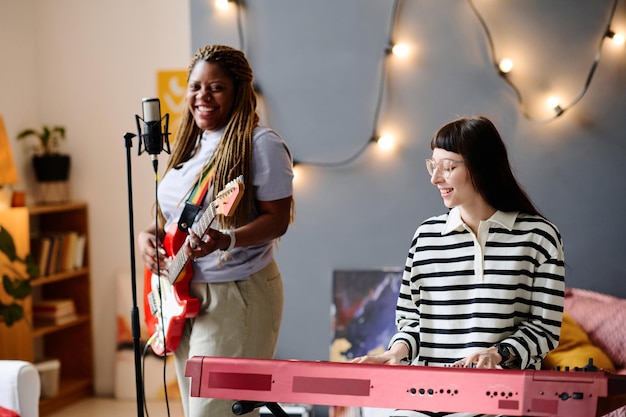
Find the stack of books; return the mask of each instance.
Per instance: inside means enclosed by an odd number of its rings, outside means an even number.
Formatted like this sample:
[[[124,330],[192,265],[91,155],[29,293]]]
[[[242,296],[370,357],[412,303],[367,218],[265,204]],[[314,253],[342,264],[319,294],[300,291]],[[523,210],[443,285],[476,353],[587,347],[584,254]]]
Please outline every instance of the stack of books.
[[[77,319],[74,301],[71,299],[52,299],[48,300],[41,300],[33,303],[33,316],[36,325],[59,325],[67,323]]]
[[[84,267],[84,260],[86,240],[84,234],[74,231],[59,233],[54,233],[36,237],[31,239],[31,249],[40,271],[40,276],[46,276],[70,271]]]

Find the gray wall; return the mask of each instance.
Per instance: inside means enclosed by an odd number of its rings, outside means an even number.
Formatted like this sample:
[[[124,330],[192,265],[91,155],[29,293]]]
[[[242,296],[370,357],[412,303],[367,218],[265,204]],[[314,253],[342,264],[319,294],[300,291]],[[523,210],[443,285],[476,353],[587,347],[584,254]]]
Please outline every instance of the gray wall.
[[[390,58],[379,127],[394,129],[399,145],[393,154],[383,154],[372,145],[353,163],[336,169],[301,165],[296,183],[297,219],[281,242],[277,256],[285,280],[286,306],[278,357],[317,360],[327,359],[330,339],[330,302],[333,270],[383,268],[403,265],[413,231],[424,218],[446,211],[436,190],[429,182],[423,160],[430,156],[429,139],[439,126],[460,115],[484,114],[493,119],[505,139],[516,174],[542,212],[559,226],[565,243],[568,286],[589,289],[626,297],[624,256],[626,225],[621,219],[626,210],[623,179],[626,174],[626,142],[622,129],[626,106],[626,53],[608,42],[602,48],[602,58],[589,89],[580,102],[552,122],[533,121],[523,116],[513,90],[498,76],[491,63],[485,33],[467,1],[414,0],[401,2],[393,39],[413,44],[413,54],[405,61]],[[357,152],[370,138],[381,62],[387,42],[393,2],[377,0],[318,0],[310,2],[287,0],[249,0],[242,13],[245,47],[264,95],[264,119],[287,140],[297,160],[327,162],[341,161]],[[557,90],[566,106],[582,89],[607,22],[612,3],[608,1],[475,1],[492,32],[496,53],[518,57],[512,79],[518,83],[529,113],[540,120],[552,115],[544,109],[546,91]],[[192,50],[209,43],[224,43],[240,48],[235,13],[217,11],[203,0],[190,1]],[[614,28],[626,28],[625,7],[618,8]]]

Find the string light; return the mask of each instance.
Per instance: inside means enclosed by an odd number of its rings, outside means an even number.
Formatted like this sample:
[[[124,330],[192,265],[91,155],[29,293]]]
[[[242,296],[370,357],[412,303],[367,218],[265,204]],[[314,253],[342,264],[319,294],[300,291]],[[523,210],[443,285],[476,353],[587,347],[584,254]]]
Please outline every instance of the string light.
[[[376,143],[381,150],[388,151],[394,147],[394,139],[389,135],[384,135],[379,138],[376,134],[384,90],[384,86],[386,78],[386,67],[384,59],[383,61],[380,76],[376,106],[374,114],[373,133],[367,142],[363,145],[351,156],[343,160],[335,162],[317,162],[305,161],[294,159],[293,164],[294,168],[301,165],[309,165],[321,167],[338,167],[350,164],[360,156],[372,143]],[[391,40],[393,31],[397,17],[399,8],[399,0],[394,0],[392,8],[392,18],[389,30],[389,39],[388,46],[385,50],[385,56],[391,54],[403,58],[407,57],[410,53],[410,48],[408,44],[402,43],[394,44]],[[216,7],[220,7],[218,3],[227,3],[225,7],[229,7],[229,3],[234,3],[238,5],[237,10],[238,30],[240,41],[240,49],[244,51],[244,42],[243,29],[241,23],[241,12],[240,10],[242,5],[240,0],[216,0]],[[256,84],[254,85],[257,95],[261,96],[261,88]]]
[[[218,9],[222,10],[226,10],[230,8],[230,4],[229,0],[217,0],[215,1],[215,5]]]
[[[612,39],[613,43],[617,45],[623,45],[625,40],[624,35],[620,33],[615,32],[609,28],[604,35],[608,38]]]
[[[391,51],[393,54],[401,58],[407,58],[410,52],[410,48],[408,44],[404,43],[399,43],[392,46]]]
[[[500,61],[498,67],[501,73],[506,74],[507,74],[512,70],[513,66],[513,62],[510,58],[505,58]]]
[[[554,108],[558,106],[559,106],[559,101],[558,97],[554,96],[550,96],[549,98],[548,96],[547,102],[549,107]]]
[[[521,93],[515,84],[511,81],[507,75],[512,67],[512,62],[508,72],[501,67],[506,58],[502,60],[498,65],[495,61],[495,49],[488,26],[475,6],[472,0],[468,0],[470,6],[481,24],[486,35],[490,54],[495,67],[498,68],[498,73],[514,91],[518,99],[520,110],[524,116],[530,120],[544,122],[548,122],[553,120],[561,115],[580,101],[588,89],[600,59],[602,44],[605,37],[611,38],[617,43],[621,37],[623,43],[623,36],[617,34],[610,29],[610,25],[614,17],[617,4],[619,0],[613,0],[610,16],[609,16],[607,28],[598,46],[597,51],[586,80],[581,90],[568,106],[557,103],[550,107],[555,111],[555,115],[547,119],[540,119],[533,117],[526,111],[523,99]]]
[[[606,30],[599,44],[595,58],[583,87],[579,93],[569,105],[565,106],[555,97],[550,97],[547,104],[554,112],[554,116],[546,119],[539,119],[532,116],[526,111],[524,101],[520,91],[508,76],[515,65],[510,58],[504,58],[496,63],[495,56],[495,49],[489,28],[474,4],[472,0],[467,0],[484,30],[492,62],[498,73],[513,90],[517,97],[521,113],[529,120],[548,122],[560,116],[567,110],[577,104],[587,91],[599,62],[602,45],[605,38],[610,39],[617,45],[623,45],[625,40],[623,34],[612,31],[610,25],[614,17],[617,4],[619,0],[613,0]],[[406,43],[394,43],[392,39],[399,8],[399,0],[394,0],[392,8],[392,17],[389,29],[389,40],[381,64],[380,77],[377,97],[373,120],[372,135],[352,156],[336,162],[317,162],[294,160],[294,168],[298,165],[309,165],[321,167],[339,167],[349,164],[355,160],[373,143],[378,144],[379,149],[388,151],[394,147],[394,138],[390,135],[383,135],[379,137],[376,133],[378,129],[379,118],[387,73],[386,68],[387,56],[392,55],[402,58],[408,57],[411,53],[411,47]],[[243,0],[215,0],[216,8],[227,9],[234,4],[236,8],[240,49],[245,51],[243,27],[241,13],[243,6]],[[255,85],[255,89],[260,98],[262,93],[258,85]]]
[[[549,107],[554,110],[557,115],[557,116],[561,115],[564,111],[560,105],[560,101],[558,97],[554,96],[550,96],[549,98],[548,96],[547,102]]]
[[[404,43],[398,43],[396,44],[392,41],[394,28],[398,13],[399,7],[399,1],[395,0],[392,7],[391,20],[389,28],[389,38],[388,45],[385,49],[381,67],[375,111],[374,110],[372,133],[371,137],[351,156],[342,160],[334,162],[316,162],[310,161],[294,160],[294,166],[301,165],[308,165],[320,167],[339,167],[347,165],[356,160],[368,148],[370,144],[378,144],[379,149],[387,151],[393,148],[394,144],[393,138],[389,135],[378,136],[377,132],[380,112],[384,93],[384,88],[386,77],[386,57],[391,54],[400,57],[407,57],[410,53],[410,47]]]
[[[214,0],[215,7],[223,11],[226,11],[230,9],[234,6],[236,11],[236,15],[237,25],[239,40],[239,49],[245,52],[244,34],[243,31],[242,16],[243,0]]]
[[[385,134],[385,135],[380,136],[377,141],[378,146],[381,150],[385,151],[389,151],[394,148],[394,141],[393,137],[389,134]]]

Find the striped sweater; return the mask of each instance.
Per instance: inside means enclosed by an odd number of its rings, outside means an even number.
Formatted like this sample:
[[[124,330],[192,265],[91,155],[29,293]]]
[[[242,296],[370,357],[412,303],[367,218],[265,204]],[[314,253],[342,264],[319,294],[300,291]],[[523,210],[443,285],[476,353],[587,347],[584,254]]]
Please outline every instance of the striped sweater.
[[[517,213],[496,212],[489,220],[481,222],[476,236],[462,221],[456,207],[447,214],[431,218],[420,225],[413,238],[406,263],[396,309],[396,323],[398,330],[388,346],[400,340],[409,347],[409,359],[415,364],[443,366],[465,357],[479,349],[490,347],[500,341],[511,345],[521,360],[521,369],[539,369],[543,357],[558,345],[564,298],[564,256],[560,234],[555,226],[540,216]]]

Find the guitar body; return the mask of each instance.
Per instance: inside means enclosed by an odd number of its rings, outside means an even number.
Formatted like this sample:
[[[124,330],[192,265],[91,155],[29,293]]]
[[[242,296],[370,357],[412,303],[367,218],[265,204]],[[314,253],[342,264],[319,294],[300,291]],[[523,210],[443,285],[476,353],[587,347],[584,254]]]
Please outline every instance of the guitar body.
[[[153,338],[151,346],[154,353],[161,356],[175,352],[181,338],[186,318],[195,317],[199,310],[199,301],[190,295],[189,287],[193,274],[193,266],[188,261],[173,285],[167,276],[158,276],[146,268],[144,278],[144,306],[145,320],[149,333]],[[187,234],[178,230],[177,225],[173,224],[164,238],[164,248],[168,256],[173,257],[181,248],[185,242]]]
[[[144,318],[150,337],[148,342],[155,354],[162,356],[173,353],[179,345],[186,319],[194,317],[198,314],[200,305],[199,300],[190,295],[189,289],[193,274],[193,267],[189,259],[182,249],[186,242],[188,234],[179,230],[177,224],[172,224],[164,237],[163,244],[167,257],[171,259],[167,269],[161,276],[152,273],[149,268],[145,268],[144,277]],[[201,218],[197,221],[193,229],[197,236],[203,236],[217,215],[230,216],[240,201],[244,192],[243,177],[239,177],[228,183],[225,187],[208,206]]]

